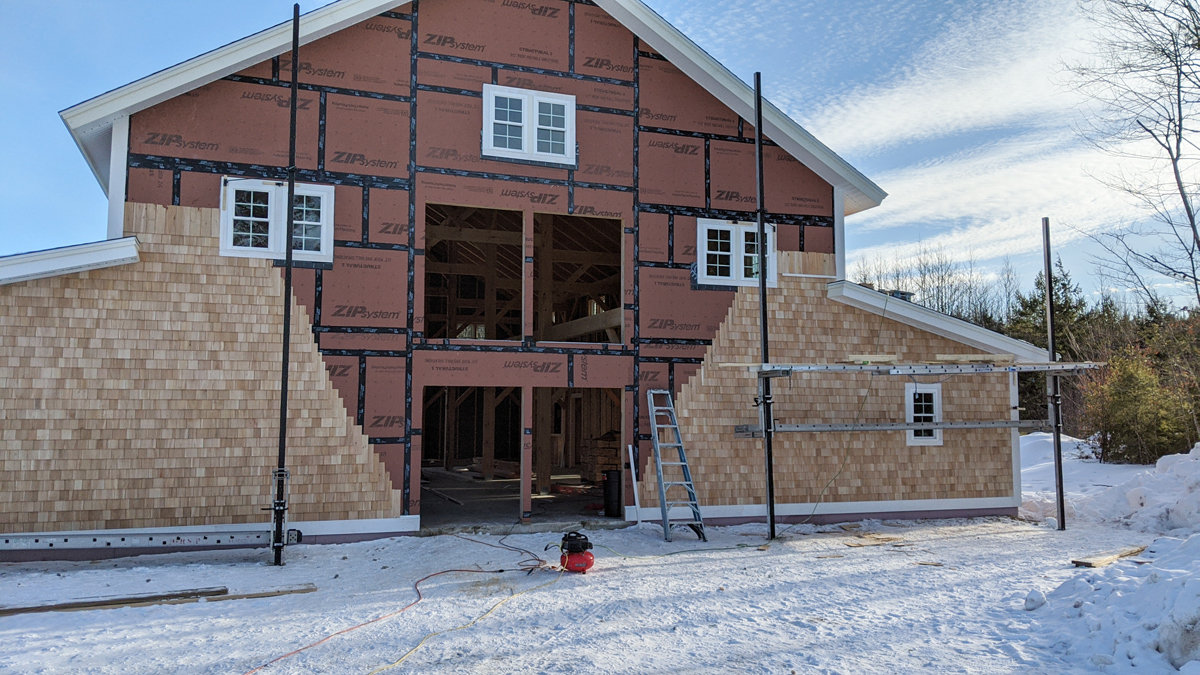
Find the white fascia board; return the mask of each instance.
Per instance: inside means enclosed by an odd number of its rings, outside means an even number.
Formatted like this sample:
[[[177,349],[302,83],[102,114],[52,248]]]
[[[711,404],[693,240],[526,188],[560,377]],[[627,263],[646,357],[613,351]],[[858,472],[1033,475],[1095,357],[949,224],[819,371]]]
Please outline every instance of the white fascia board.
[[[109,158],[101,147],[88,142],[89,137],[98,133],[108,137],[113,120],[123,115],[127,116],[291,50],[291,22],[287,21],[148,76],[68,108],[59,113],[103,188],[107,189]],[[301,16],[300,41],[302,45],[329,35],[366,19],[407,3],[396,0],[342,0]]]
[[[124,237],[124,221],[129,139],[130,118],[125,114],[114,119],[111,125],[110,164],[108,175],[108,188],[105,193],[113,197],[108,200],[107,238],[111,240]]]
[[[1012,354],[1018,362],[1030,362],[1043,363],[1049,360],[1048,352],[1023,341],[1011,338],[914,303],[889,296],[883,293],[843,280],[827,284],[828,297],[834,300],[973,347],[994,354]]]
[[[640,0],[596,0],[596,4],[611,15],[726,105],[747,120],[754,120],[754,90]],[[878,206],[888,194],[768,101],[764,100],[764,133],[832,186],[844,189],[845,215]]]
[[[0,257],[0,285],[8,284],[138,262],[140,245],[136,237],[131,236],[122,238]]]

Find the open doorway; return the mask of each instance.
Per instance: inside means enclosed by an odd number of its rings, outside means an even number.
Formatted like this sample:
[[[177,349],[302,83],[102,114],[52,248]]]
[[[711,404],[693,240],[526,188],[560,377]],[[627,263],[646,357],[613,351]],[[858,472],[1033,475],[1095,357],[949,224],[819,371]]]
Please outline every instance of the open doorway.
[[[622,416],[620,389],[533,388],[532,463],[528,468],[521,465],[521,444],[528,436],[524,433],[520,387],[425,387],[423,393],[424,413],[422,435],[422,529],[438,531],[463,527],[513,524],[521,518],[521,471],[530,471],[532,482],[532,522],[575,523],[605,519],[602,485],[605,471],[621,470],[621,424]]]
[[[425,338],[521,340],[522,328],[523,214],[517,211],[435,205],[425,207]]]
[[[547,214],[534,214],[535,245],[534,260],[534,338],[539,341],[564,342],[620,343],[622,338],[623,311],[621,301],[622,276],[621,257],[622,226],[619,220]]]

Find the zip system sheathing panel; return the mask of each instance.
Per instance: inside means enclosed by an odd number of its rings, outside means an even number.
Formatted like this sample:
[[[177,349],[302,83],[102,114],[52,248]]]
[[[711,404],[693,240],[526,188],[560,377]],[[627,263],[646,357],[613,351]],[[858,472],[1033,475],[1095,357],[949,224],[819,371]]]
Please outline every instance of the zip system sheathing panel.
[[[413,461],[420,451],[420,415],[412,402],[423,386],[495,381],[526,386],[611,386],[612,382],[579,381],[579,359],[620,365],[610,371],[627,374],[627,438],[647,442],[639,396],[643,377],[677,388],[695,372],[733,297],[733,287],[704,287],[696,283],[696,217],[749,220],[754,216],[743,171],[753,148],[753,128],[591,3],[550,0],[537,4],[460,0],[442,3],[412,3],[302,47],[299,181],[337,185],[334,264],[296,273],[296,296],[309,310],[321,353],[352,418],[361,425],[403,491],[404,514],[415,512]],[[530,222],[534,212],[615,218],[625,221],[625,342],[607,345],[534,342],[527,324],[526,339],[512,344],[423,338],[424,206],[428,203],[522,210]],[[217,206],[220,175],[285,179],[279,137],[289,85],[278,76],[291,65],[288,53],[132,116],[128,197],[132,201]],[[489,160],[478,156],[482,84],[488,83],[576,95],[579,165],[571,169]],[[832,252],[832,188],[769,142],[767,159],[769,220],[779,225],[779,247],[802,251],[811,239],[821,252]]]

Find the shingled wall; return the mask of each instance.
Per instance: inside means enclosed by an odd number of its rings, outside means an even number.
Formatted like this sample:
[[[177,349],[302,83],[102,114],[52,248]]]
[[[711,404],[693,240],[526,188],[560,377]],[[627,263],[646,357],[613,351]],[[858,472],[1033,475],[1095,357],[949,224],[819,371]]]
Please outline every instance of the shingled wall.
[[[142,261],[124,266],[0,286],[0,381],[6,385],[0,406],[0,532],[25,532],[266,522],[271,496],[270,474],[276,463],[283,282],[270,261],[217,256],[218,210],[128,203],[125,230],[140,240]],[[393,517],[400,514],[389,476],[330,384],[303,308],[293,302],[288,464],[292,471],[290,520],[328,520]]]
[[[775,435],[775,487],[777,504],[1012,497],[1013,486],[1011,431],[1007,429],[943,430],[943,446],[907,446],[904,432],[782,433]],[[764,504],[765,468],[761,438],[734,438],[735,425],[758,425],[758,409],[752,406],[757,386],[755,376],[746,370],[722,364],[755,362],[759,357],[758,289],[741,288],[697,374],[682,386],[676,406],[701,505]],[[850,354],[896,354],[901,362],[932,361],[937,354],[983,353],[976,349],[828,298],[827,284],[832,279],[782,276],[778,288],[769,290],[772,362],[780,363],[843,363]],[[905,377],[806,373],[774,381],[775,417],[781,423],[866,423],[903,422]],[[913,378],[919,382],[941,382],[944,421],[1002,420],[1010,418],[1009,387],[1007,374]],[[657,486],[652,459],[642,474],[642,506],[658,507]]]

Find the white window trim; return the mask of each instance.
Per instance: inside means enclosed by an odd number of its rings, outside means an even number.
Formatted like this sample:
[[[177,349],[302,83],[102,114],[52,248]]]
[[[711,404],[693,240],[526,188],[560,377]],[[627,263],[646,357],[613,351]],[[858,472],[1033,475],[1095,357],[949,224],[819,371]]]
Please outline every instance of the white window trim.
[[[727,221],[697,218],[697,282],[706,285],[735,286],[759,286],[758,278],[745,276],[742,264],[744,252],[745,236],[747,232],[757,233],[757,221]],[[712,276],[707,273],[707,230],[716,228],[731,231],[731,277]],[[777,287],[778,279],[775,224],[765,223],[768,250],[767,263],[767,287]]]
[[[918,393],[934,393],[934,421],[939,422],[943,421],[941,384],[905,383],[905,417],[906,423],[914,423],[914,411],[913,394]],[[914,430],[906,430],[906,446],[943,446],[942,429],[935,429],[933,437],[917,437]]]
[[[222,178],[222,186],[220,208],[220,256],[283,260],[286,255],[284,231],[287,227],[287,211],[277,207],[287,202],[287,182],[270,181],[227,176]],[[265,249],[255,249],[233,246],[233,214],[234,192],[237,188],[269,192],[269,247]],[[293,250],[293,260],[304,262],[332,263],[334,246],[334,226],[333,219],[335,186],[296,183],[295,195],[318,196],[322,198],[321,219],[321,252]]]
[[[576,148],[576,96],[483,84],[483,103],[484,107],[481,156],[486,157],[530,161],[574,167],[577,163]],[[495,147],[492,131],[495,120],[495,109],[494,100],[497,95],[524,100],[522,127],[523,151]],[[565,142],[565,155],[538,152],[536,143],[537,117],[537,103],[542,101],[564,105],[566,109]]]

